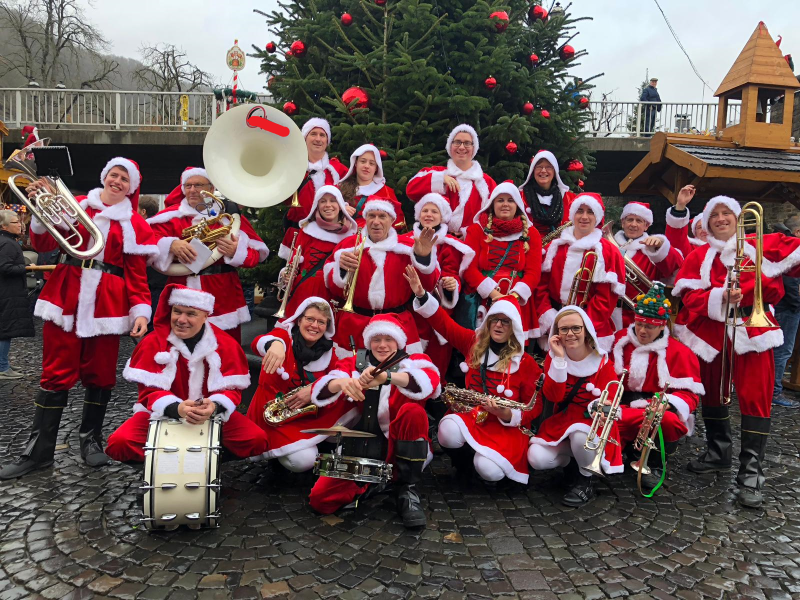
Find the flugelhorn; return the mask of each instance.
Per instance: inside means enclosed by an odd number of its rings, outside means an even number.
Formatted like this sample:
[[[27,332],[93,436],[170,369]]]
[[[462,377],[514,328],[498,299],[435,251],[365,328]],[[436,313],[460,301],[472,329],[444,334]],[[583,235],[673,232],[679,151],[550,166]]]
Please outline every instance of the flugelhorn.
[[[361,238],[360,244],[356,244],[355,248],[358,264],[355,271],[349,273],[346,282],[344,291],[345,303],[341,310],[345,312],[354,313],[354,296],[362,259],[367,237],[363,229],[359,229],[356,236],[357,242],[360,234]]]
[[[284,286],[278,285],[278,290],[277,297],[281,302],[279,309],[273,316],[279,319],[285,318],[285,312],[295,279],[300,267],[300,262],[302,258],[302,246],[295,248],[296,241],[298,234],[296,231],[293,236],[290,252],[291,260],[287,267]]]
[[[636,297],[641,294],[647,294],[653,284],[652,280],[626,255],[623,256],[626,274],[626,283],[632,286],[636,291],[633,298],[629,298],[626,293],[622,295],[622,299],[625,305],[631,310],[635,309]],[[603,228],[603,237],[617,247],[621,249],[618,243],[611,232],[612,230],[613,221],[609,221]]]
[[[618,380],[608,382],[597,400],[592,424],[583,449],[596,453],[592,463],[584,469],[603,477],[602,462],[605,452],[605,448],[608,442],[619,446],[619,442],[610,437],[611,432],[614,422],[617,418],[624,389],[624,380],[627,375],[628,371],[623,369]],[[605,405],[610,394],[609,387],[616,384],[616,390],[610,405]],[[602,420],[602,430],[599,428]]]
[[[634,443],[634,449],[641,453],[639,460],[631,462],[631,467],[639,472],[639,482],[642,475],[649,475],[651,471],[647,465],[649,454],[651,450],[656,448],[655,440],[665,412],[670,405],[667,396],[668,382],[662,391],[654,394],[645,409],[643,420]]]
[[[33,148],[45,148],[49,143],[49,139],[43,139],[16,151],[4,163],[4,168],[19,173],[9,178],[8,184],[13,193],[52,236],[64,252],[79,260],[91,259],[102,251],[105,241],[102,233],[71,193],[57,174],[38,177],[35,162],[26,158]],[[17,184],[17,180],[21,185],[24,180],[40,185],[35,194],[30,200]],[[81,224],[92,239],[85,250],[79,250],[86,240],[78,228]]]
[[[302,407],[294,409],[288,407],[287,402],[293,399],[300,392],[313,384],[306,385],[297,387],[283,394],[279,394],[272,400],[266,404],[263,415],[266,423],[274,426],[278,426],[304,416],[317,414],[318,407],[312,403]]]
[[[584,253],[580,267],[575,273],[573,279],[570,291],[565,305],[577,305],[582,308],[586,306],[591,289],[596,265],[598,261],[598,256],[596,251],[588,251]],[[593,258],[591,266],[587,266],[589,258]],[[577,303],[579,293],[583,295],[581,301]],[[581,291],[581,284],[585,284],[585,288]]]

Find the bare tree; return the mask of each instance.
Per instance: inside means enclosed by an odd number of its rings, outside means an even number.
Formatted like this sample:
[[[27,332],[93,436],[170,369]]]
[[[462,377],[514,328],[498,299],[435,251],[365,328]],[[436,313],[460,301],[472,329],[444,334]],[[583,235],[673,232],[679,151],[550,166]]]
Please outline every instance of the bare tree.
[[[166,91],[189,92],[205,87],[213,86],[212,76],[188,60],[186,52],[172,44],[164,44],[156,46],[143,46],[140,50],[144,66],[134,71],[134,79],[146,89],[156,91]]]
[[[67,81],[74,87],[94,87],[107,81],[117,69],[119,63],[100,54],[108,48],[108,42],[86,17],[80,0],[0,0],[0,26],[10,32],[13,51],[5,57],[0,68],[0,76],[13,71],[29,80],[36,80],[42,87],[51,88],[60,81]],[[94,72],[82,78],[71,72],[72,66],[78,64],[80,58],[89,56],[95,67]],[[85,4],[92,6],[88,0]]]

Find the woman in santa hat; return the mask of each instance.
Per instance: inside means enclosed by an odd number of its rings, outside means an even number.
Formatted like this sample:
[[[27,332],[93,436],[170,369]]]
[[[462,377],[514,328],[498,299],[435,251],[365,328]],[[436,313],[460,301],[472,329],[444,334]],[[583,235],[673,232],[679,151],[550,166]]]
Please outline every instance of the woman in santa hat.
[[[302,430],[332,427],[337,424],[348,426],[357,418],[357,410],[343,402],[320,408],[315,407],[315,412],[278,425],[267,423],[263,414],[267,404],[295,389],[302,388],[286,405],[291,409],[299,409],[311,405],[311,385],[330,370],[334,362],[332,337],[335,331],[332,308],[323,298],[312,296],[304,299],[292,314],[267,334],[256,337],[251,346],[254,352],[263,357],[258,387],[247,411],[247,416],[267,433],[270,449],[262,455],[264,459],[277,458],[284,467],[293,472],[304,472],[313,468],[317,453],[317,444],[327,437],[306,433]]]
[[[540,235],[544,237],[568,221],[569,207],[575,195],[560,178],[558,162],[552,152],[545,150],[541,150],[532,159],[527,178],[519,188],[531,225],[536,228]]]
[[[337,244],[355,233],[357,229],[356,222],[349,214],[341,193],[335,186],[326,185],[321,187],[316,193],[309,216],[300,222],[300,231],[294,242],[294,250],[282,245],[278,252],[279,256],[287,261],[287,265],[291,264],[297,252],[301,252],[299,271],[295,276],[292,289],[285,292],[290,296],[284,313],[290,316],[305,299],[314,296],[330,299],[330,294],[324,282],[323,266]],[[281,278],[288,278],[288,266],[281,271]]]
[[[432,295],[426,293],[415,272],[409,269],[405,276],[415,294],[414,309],[421,316],[427,319],[431,327],[467,358],[460,366],[465,375],[465,389],[525,404],[531,400],[541,370],[535,360],[524,349],[527,337],[523,328],[520,308],[517,299],[511,296],[500,297],[492,305],[483,321],[476,331],[459,326],[446,313]],[[472,465],[481,478],[487,481],[499,481],[505,477],[521,483],[528,483],[527,459],[528,437],[520,427],[529,425],[540,411],[540,404],[529,411],[499,407],[492,399],[468,413],[449,413],[439,422],[438,439],[441,446],[454,451],[452,455],[455,466],[463,471],[473,451]]]
[[[312,402],[322,409],[337,404],[346,408],[336,408],[348,414],[355,408],[358,421],[350,428],[374,434],[372,438],[346,438],[341,454],[384,461],[393,465],[397,510],[406,527],[425,527],[426,519],[416,486],[421,479],[423,469],[432,459],[429,443],[427,415],[424,408],[426,400],[440,394],[439,373],[426,355],[412,353],[390,369],[376,376],[372,375],[378,365],[406,348],[407,334],[396,315],[390,313],[373,316],[362,333],[367,347],[336,363],[332,371],[315,382],[312,388]],[[317,512],[331,514],[368,490],[370,484],[321,476],[310,492],[310,504]]]
[[[559,238],[549,244],[542,265],[542,276],[535,294],[539,319],[538,328],[541,333],[540,344],[546,347],[547,335],[557,311],[567,303],[576,273],[579,269],[587,252],[596,252],[596,257],[588,255],[585,266],[594,269],[590,290],[586,294],[586,283],[581,284],[573,303],[582,307],[588,315],[597,333],[602,351],[610,350],[616,328],[611,317],[620,297],[625,291],[626,276],[623,258],[616,244],[603,238],[602,227],[604,215],[604,205],[601,197],[594,193],[583,193],[575,197],[570,206],[570,219],[574,224],[565,229]]]
[[[458,302],[464,273],[475,255],[474,250],[455,237],[447,233],[447,225],[451,217],[450,205],[442,195],[434,193],[425,195],[415,206],[415,221],[412,231],[402,237],[409,239],[411,244],[419,237],[426,228],[435,230],[434,243],[437,249],[437,258],[441,271],[441,277],[433,293],[449,314]],[[449,364],[452,348],[443,338],[437,336],[425,319],[414,313],[414,318],[424,350],[439,370],[443,378]]]
[[[545,377],[542,408],[545,416],[535,436],[530,439],[528,461],[535,470],[545,470],[567,466],[573,457],[578,465],[578,473],[573,488],[561,499],[565,506],[581,506],[594,498],[593,473],[586,469],[596,457],[596,452],[584,448],[592,423],[593,407],[608,383],[617,380],[613,362],[600,347],[596,331],[586,312],[576,306],[566,306],[557,313],[550,331],[549,351],[544,364]],[[613,424],[601,461],[602,471],[607,474],[620,473],[624,470],[617,425]],[[609,398],[613,397],[617,388],[612,384],[609,388]]]
[[[475,258],[469,265],[464,273],[464,279],[467,285],[478,293],[483,300],[478,315],[479,322],[492,302],[507,294],[515,295],[521,306],[523,327],[526,337],[538,337],[538,333],[532,333],[537,323],[535,305],[531,298],[541,276],[541,239],[537,230],[531,227],[518,189],[510,182],[502,182],[493,191],[474,218],[473,223],[467,230],[465,242],[475,253]]]
[[[446,167],[434,166],[423,169],[410,180],[406,189],[406,194],[411,201],[415,203],[428,193],[435,192],[447,198],[452,211],[452,216],[448,226],[450,233],[463,237],[467,228],[473,221],[474,216],[488,199],[496,184],[491,177],[483,173],[481,166],[475,159],[479,148],[479,141],[477,133],[470,125],[460,124],[449,133],[445,148],[450,158]]]
[[[695,248],[706,244],[708,233],[703,227],[702,220],[702,212],[690,220],[690,216],[687,206],[693,198],[696,192],[696,188],[690,184],[680,189],[675,205],[668,208],[666,215],[666,237],[675,248],[681,253],[684,258]]]
[[[104,235],[104,247],[93,259],[83,261],[64,254],[36,302],[35,314],[44,320],[42,372],[31,436],[20,458],[0,471],[0,479],[10,479],[53,464],[57,433],[69,391],[79,380],[85,389],[82,420],[79,429],[81,456],[89,466],[100,466],[110,462],[103,450],[102,427],[107,407],[115,382],[120,336],[127,333],[137,338],[145,334],[152,314],[146,269],[148,258],[159,253],[151,229],[137,211],[141,177],[137,163],[118,156],[107,163],[100,176],[102,187],[91,190],[87,196],[75,198]],[[31,221],[31,241],[37,252],[50,252],[58,247],[55,240],[37,219]],[[85,251],[93,241],[82,224],[76,226],[83,239],[80,249]],[[27,187],[31,197],[42,187],[38,182]]]
[[[350,158],[350,167],[347,173],[341,180],[338,186],[348,207],[348,214],[355,219],[359,227],[364,227],[363,209],[368,197],[384,198],[392,203],[397,215],[393,226],[398,233],[402,232],[405,227],[405,220],[401,205],[396,196],[394,190],[387,185],[384,176],[381,157],[378,148],[371,144],[364,144],[355,150]]]

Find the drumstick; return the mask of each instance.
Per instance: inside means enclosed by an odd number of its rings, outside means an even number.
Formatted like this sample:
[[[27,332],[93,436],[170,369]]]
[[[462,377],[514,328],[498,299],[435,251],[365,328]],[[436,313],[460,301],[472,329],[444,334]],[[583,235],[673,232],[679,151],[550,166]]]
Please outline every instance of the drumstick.
[[[398,351],[388,358],[379,364],[372,373],[373,378],[388,370],[409,356],[405,351]]]

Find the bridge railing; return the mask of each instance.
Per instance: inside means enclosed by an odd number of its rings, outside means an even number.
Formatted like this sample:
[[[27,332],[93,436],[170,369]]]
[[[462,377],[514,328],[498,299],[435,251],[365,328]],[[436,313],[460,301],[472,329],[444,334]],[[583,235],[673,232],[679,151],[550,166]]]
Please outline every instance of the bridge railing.
[[[599,101],[591,101],[587,109],[591,115],[584,128],[591,137],[637,137],[648,136],[660,131],[672,133],[704,133],[715,130],[717,123],[718,103],[674,103]],[[731,103],[728,107],[728,113],[725,124],[729,126],[740,122],[741,103]]]
[[[45,128],[118,129],[154,130],[207,129],[224,109],[224,101],[218,100],[212,92],[162,92],[19,88],[0,89],[0,120],[13,127],[33,124]],[[188,97],[188,120],[184,123],[181,117],[181,99],[184,95]],[[268,102],[270,97],[265,95],[258,98],[263,102]]]

